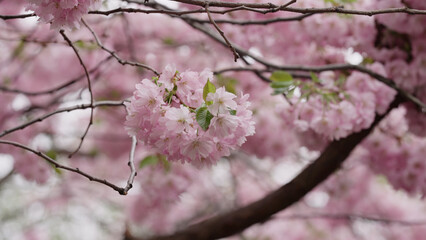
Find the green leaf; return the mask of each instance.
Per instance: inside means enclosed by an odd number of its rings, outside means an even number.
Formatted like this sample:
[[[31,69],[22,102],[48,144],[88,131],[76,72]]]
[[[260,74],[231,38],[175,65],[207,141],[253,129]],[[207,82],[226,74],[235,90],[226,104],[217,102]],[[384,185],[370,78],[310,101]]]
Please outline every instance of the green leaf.
[[[61,169],[57,168],[53,166],[55,172],[60,176],[62,175],[62,173]]]
[[[170,171],[172,166],[170,165],[172,164],[168,161],[166,156],[164,155],[159,155],[159,158],[158,158],[164,169],[166,173]]]
[[[232,94],[237,94],[236,89],[236,85],[238,84],[238,80],[234,78],[229,77],[221,75],[218,75],[216,76],[217,80],[217,84],[221,87],[223,86],[227,92],[234,93]]]
[[[216,91],[216,87],[208,80],[203,89],[203,98],[205,102],[206,100],[206,98],[209,93],[215,93]],[[210,104],[206,102],[209,106],[211,103]]]
[[[81,49],[88,50],[94,50],[98,49],[98,45],[96,43],[90,42],[86,42],[82,40],[78,40],[74,42],[74,45]]]
[[[338,6],[343,4],[347,4],[356,2],[358,0],[324,0],[325,3],[329,3],[328,2],[334,5],[334,6]]]
[[[375,62],[373,58],[368,57],[364,57],[362,63],[360,64],[365,65],[373,64]]]
[[[273,82],[269,85],[273,88],[276,89],[283,88],[287,88],[293,85],[293,82]]]
[[[213,117],[213,115],[208,111],[207,107],[201,107],[196,110],[196,119],[201,128],[205,131],[207,130],[210,124],[210,122]]]
[[[287,72],[283,71],[276,71],[272,73],[270,79],[274,82],[293,82],[293,78],[292,75]]]
[[[311,76],[313,82],[316,83],[320,83],[320,80],[316,74],[312,72],[310,72],[310,76]]]
[[[166,45],[171,46],[175,44],[175,40],[171,37],[166,37],[163,39],[163,43]]]
[[[230,114],[235,116],[237,112],[238,111],[234,110],[231,109],[229,110]]]
[[[143,169],[142,168],[150,165],[154,165],[158,163],[158,159],[159,160],[157,155],[150,155],[141,160],[141,162],[139,164],[139,169]]]
[[[47,156],[52,159],[55,160],[57,159],[57,152],[54,150],[52,149],[47,152],[46,153]]]
[[[290,74],[284,71],[276,71],[274,72],[273,72],[270,78],[273,81],[269,84],[274,90],[274,91],[273,95],[280,94],[288,94],[291,90],[295,88],[295,82]]]

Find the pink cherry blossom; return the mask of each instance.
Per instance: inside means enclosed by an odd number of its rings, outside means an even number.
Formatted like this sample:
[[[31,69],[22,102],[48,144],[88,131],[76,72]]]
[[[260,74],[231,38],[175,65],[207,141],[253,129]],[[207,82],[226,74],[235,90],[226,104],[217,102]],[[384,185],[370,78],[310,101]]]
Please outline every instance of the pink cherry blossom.
[[[184,131],[186,129],[188,129],[193,122],[193,116],[187,108],[181,105],[180,108],[169,108],[166,112],[164,117],[171,121],[167,121],[167,125],[166,125],[169,131],[174,131],[177,133]]]
[[[190,71],[179,73],[173,68],[168,66],[164,71],[165,75],[161,75],[159,83],[144,78],[137,86],[130,103],[126,103],[127,109],[129,113],[126,118],[126,129],[130,135],[135,136],[150,147],[167,156],[170,161],[188,162],[198,167],[209,166],[217,162],[219,158],[230,154],[230,150],[236,149],[246,141],[246,136],[254,135],[254,122],[251,120],[252,116],[251,111],[247,109],[250,105],[248,101],[248,94],[237,99],[238,103],[232,99],[238,98],[221,87],[212,95],[214,104],[218,110],[214,114],[210,112],[211,119],[197,119],[196,113],[201,107],[206,105],[203,98],[203,85],[196,81],[199,77],[201,82],[205,82],[213,75],[206,70],[201,73]],[[176,89],[170,92],[167,88],[168,83],[173,86],[168,89]],[[232,114],[230,110],[237,111]]]
[[[229,111],[230,110],[235,110],[237,106],[237,104],[233,99],[237,97],[233,94],[228,92],[227,93],[224,87],[220,87],[222,88],[217,89],[215,93],[209,93],[207,96],[206,101],[212,101],[212,104],[208,106],[209,111],[214,115],[216,115],[220,113],[225,113]]]
[[[89,9],[96,7],[101,1],[99,0],[29,0],[30,4],[26,8],[35,12],[40,18],[40,20],[46,23],[50,23],[52,29],[64,28],[78,28],[80,25],[80,21],[83,16],[88,13]]]

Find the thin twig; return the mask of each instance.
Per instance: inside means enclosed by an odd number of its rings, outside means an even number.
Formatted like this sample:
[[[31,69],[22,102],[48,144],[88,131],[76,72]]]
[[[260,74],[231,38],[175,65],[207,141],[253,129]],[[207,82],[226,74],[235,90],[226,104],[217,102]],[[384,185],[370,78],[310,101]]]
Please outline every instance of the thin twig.
[[[63,165],[59,163],[42,152],[16,142],[4,140],[0,140],[0,144],[5,144],[10,145],[26,150],[35,154],[46,160],[48,163],[52,164],[55,168],[62,169],[79,174],[87,178],[91,181],[97,182],[105,185],[113,189],[118,192],[122,195],[126,195],[127,193],[124,188],[119,187],[112,183],[106,180],[91,176],[91,175],[83,171],[82,171],[78,168],[74,168]]]
[[[89,31],[90,31],[94,38],[98,46],[102,49],[107,52],[113,57],[121,64],[123,65],[127,65],[139,67],[146,69],[151,71],[158,76],[160,75],[158,71],[147,65],[136,62],[128,61],[122,59],[113,51],[107,48],[102,44],[97,35],[91,27],[82,19],[82,22]]]
[[[17,89],[9,88],[2,86],[0,86],[0,91],[8,92],[13,93],[17,93],[24,94],[30,96],[36,96],[50,94],[57,92],[76,83],[82,79],[86,76],[85,74],[81,74],[81,75],[64,83],[60,85],[47,90],[37,91],[33,92]],[[102,64],[106,62],[112,58],[112,56],[108,56],[108,57],[98,63],[96,66],[89,70],[90,74],[94,73]]]
[[[234,56],[234,62],[238,62],[237,61],[239,57],[238,53],[236,51],[232,45],[226,37],[224,33],[215,22],[213,18],[211,16],[209,9],[208,2],[205,6],[205,9],[209,19],[212,24],[216,29],[222,37],[226,43],[228,47],[232,52]]]
[[[40,122],[50,117],[59,113],[66,112],[70,112],[75,110],[86,109],[90,108],[91,109],[102,106],[124,106],[124,101],[101,101],[91,104],[83,104],[77,105],[70,107],[59,109],[55,111],[46,114],[42,116],[15,127],[4,131],[0,133],[0,137],[2,137],[18,130],[21,130],[37,122]]]
[[[113,14],[120,13],[137,13],[156,14],[154,13],[162,14],[166,14],[179,16],[188,14],[201,13],[205,12],[203,7],[202,8],[195,10],[184,11],[164,10],[152,10],[133,8],[120,8],[122,7],[114,9],[105,11],[96,10],[94,11],[89,11],[89,14],[105,15],[106,16]]]
[[[191,0],[172,0],[174,1],[194,5],[203,7],[208,3],[212,7],[234,8],[239,7],[243,7],[259,9],[267,9],[262,13],[266,13],[278,11],[282,11],[302,13],[339,13],[357,15],[361,15],[370,16],[382,14],[395,13],[419,14],[424,15],[426,14],[426,10],[415,9],[407,8],[408,7],[382,9],[366,11],[362,10],[357,10],[345,9],[341,6],[324,8],[298,8],[288,7],[288,3],[281,5],[277,5],[270,3],[259,3],[237,2],[228,2],[213,1]]]
[[[310,14],[323,13],[334,13],[355,15],[370,16],[395,13],[403,13],[415,15],[426,15],[426,10],[420,9],[414,9],[405,7],[397,8],[392,8],[373,10],[366,10],[346,9],[341,6],[324,8],[306,8],[284,7],[287,5],[276,5],[269,3],[248,3],[226,2],[202,1],[197,1],[191,0],[187,1],[177,0],[173,0],[179,2],[184,2],[188,4],[204,7],[208,3],[210,7],[217,7],[230,8],[225,10],[211,10],[210,12],[214,14],[224,14],[236,11],[251,11],[263,14],[266,14],[281,11],[305,14],[312,13]],[[155,13],[181,16],[190,14],[201,13],[205,11],[203,8],[199,9],[186,11],[164,10],[150,10],[134,8],[117,8],[106,11],[89,11],[89,14],[94,14],[107,15],[119,13],[142,13],[151,14]]]
[[[37,15],[34,13],[30,13],[32,14],[28,14],[12,15],[0,15],[0,19],[6,20],[17,19],[21,19],[31,17],[33,17]]]
[[[130,190],[133,186],[134,178],[135,178],[137,174],[136,169],[134,163],[134,159],[135,151],[137,143],[137,138],[134,136],[132,136],[132,143],[131,148],[128,165],[131,171],[126,187],[124,189],[124,195],[126,195],[129,189]]]
[[[91,84],[90,75],[80,55],[70,39],[66,36],[65,31],[61,28],[60,33],[64,39],[73,50],[75,53],[80,63],[84,70],[87,80],[88,88],[90,95],[90,104],[93,105],[94,101],[93,93]],[[91,110],[89,123],[86,128],[84,133],[81,138],[81,140],[78,146],[75,150],[75,151],[70,154],[69,157],[70,158],[76,153],[78,152],[81,147],[85,137],[89,131],[90,127],[93,123],[93,119],[94,111],[92,107]]]
[[[302,14],[298,16],[285,18],[274,18],[262,20],[241,20],[221,19],[217,19],[214,21],[218,24],[224,24],[239,25],[243,26],[250,25],[265,25],[282,22],[296,21],[300,21],[310,16],[314,15],[314,13],[308,13],[306,14]],[[208,23],[211,21],[202,19],[192,18],[188,17],[188,19],[194,22],[203,23]]]

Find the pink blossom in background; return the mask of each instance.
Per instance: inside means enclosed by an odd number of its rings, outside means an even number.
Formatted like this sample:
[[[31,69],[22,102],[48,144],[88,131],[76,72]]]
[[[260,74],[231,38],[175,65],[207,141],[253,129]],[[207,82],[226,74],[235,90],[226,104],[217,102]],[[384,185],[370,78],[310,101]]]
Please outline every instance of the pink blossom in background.
[[[95,8],[102,2],[99,0],[29,0],[29,5],[27,6],[27,10],[31,10],[35,12],[40,18],[40,20],[46,23],[50,23],[52,29],[67,28],[79,28],[81,19],[91,8]]]

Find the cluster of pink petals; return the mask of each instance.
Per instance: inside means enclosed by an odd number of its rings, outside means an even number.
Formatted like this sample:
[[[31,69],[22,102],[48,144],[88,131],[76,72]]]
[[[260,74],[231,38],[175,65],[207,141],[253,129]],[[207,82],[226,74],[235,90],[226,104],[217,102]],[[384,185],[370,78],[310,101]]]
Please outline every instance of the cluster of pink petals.
[[[414,194],[420,194],[424,195],[426,192],[426,174],[425,176],[426,165],[424,158],[426,151],[426,139],[422,138],[410,133],[408,123],[405,117],[407,110],[402,107],[393,110],[385,120],[381,122],[379,126],[375,131],[362,145],[368,150],[368,154],[364,160],[367,160],[373,170],[377,173],[385,175],[390,183],[397,189],[403,189],[409,193]]]
[[[213,165],[221,157],[230,155],[230,151],[240,146],[246,141],[246,136],[254,135],[254,123],[252,119],[252,112],[247,109],[250,105],[247,94],[238,97],[222,88],[217,89],[215,93],[209,93],[205,100],[211,104],[206,104],[203,98],[203,88],[209,79],[213,78],[212,72],[207,70],[200,72],[187,71],[180,73],[173,67],[168,65],[156,82],[144,78],[137,86],[130,103],[127,104],[128,114],[125,124],[129,134],[135,136],[146,145],[167,156],[168,160],[173,161],[188,162],[198,167]],[[205,105],[212,116],[210,124],[205,131],[196,120],[196,109]]]
[[[324,98],[320,95],[314,95],[305,101],[299,101],[292,106],[289,106],[283,113],[284,118],[295,126],[297,130],[303,132],[311,130],[331,140],[345,137],[352,133],[369,127],[374,120],[376,112],[381,114],[385,112],[389,104],[395,96],[395,91],[382,83],[376,81],[364,74],[358,72],[354,72],[347,78],[343,91],[336,88],[333,83],[332,79],[326,80],[327,76],[322,74],[325,84],[324,88],[328,88],[335,91],[342,91],[338,99],[325,103]],[[379,72],[383,72],[382,66],[376,64],[372,66]],[[326,83],[331,80],[331,84]]]
[[[27,10],[31,10],[35,12],[36,15],[40,17],[40,20],[46,23],[51,23],[51,29],[68,28],[79,28],[81,19],[84,14],[87,14],[90,9],[94,7],[102,1],[99,0],[29,0],[29,5],[27,6]]]

